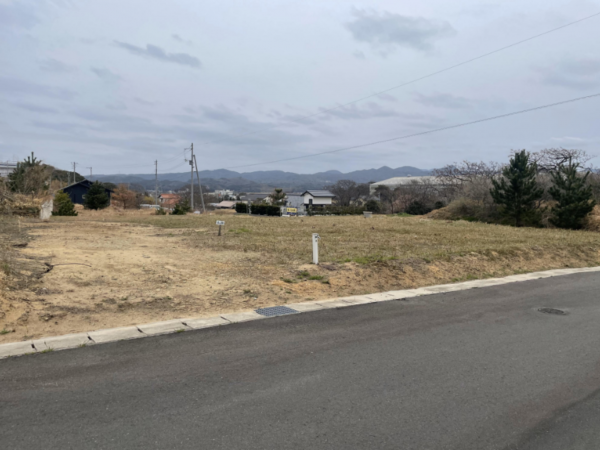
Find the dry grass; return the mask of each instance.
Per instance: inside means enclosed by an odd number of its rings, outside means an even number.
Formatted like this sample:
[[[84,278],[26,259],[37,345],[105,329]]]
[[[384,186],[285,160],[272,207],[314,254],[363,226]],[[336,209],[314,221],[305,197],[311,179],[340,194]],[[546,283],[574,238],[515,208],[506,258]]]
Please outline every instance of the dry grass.
[[[7,223],[2,246],[11,253],[10,267],[23,281],[16,285],[12,273],[10,291],[0,291],[0,329],[12,332],[0,335],[0,343],[119,326],[132,325],[176,318],[197,317],[283,304],[401,289],[556,268],[600,265],[600,234],[594,232],[517,228],[477,223],[383,216],[367,219],[356,217],[267,218],[219,213],[202,216],[153,216],[147,211],[82,211],[78,217],[54,217],[47,224],[34,220],[22,223],[34,241],[22,250],[11,246],[19,240],[18,222]],[[321,237],[321,265],[312,265],[311,233],[319,233]],[[46,261],[56,266],[40,278],[39,272],[18,266]],[[222,237],[217,236],[216,220],[226,220]]]
[[[551,251],[563,250],[575,254],[580,250],[600,247],[600,235],[584,231],[573,231],[550,229],[518,228],[461,221],[445,221],[388,216],[376,216],[371,219],[356,216],[287,218],[250,217],[241,215],[222,217],[217,215],[197,216],[138,216],[114,217],[113,220],[165,228],[186,230],[190,245],[196,248],[217,251],[258,252],[273,262],[282,265],[309,263],[312,258],[311,233],[318,233],[321,238],[321,259],[326,262],[342,263],[355,262],[362,264],[386,261],[404,261],[417,258],[429,262],[472,253],[483,254],[511,255],[533,249]],[[216,219],[224,219],[226,223],[221,237],[217,236]]]

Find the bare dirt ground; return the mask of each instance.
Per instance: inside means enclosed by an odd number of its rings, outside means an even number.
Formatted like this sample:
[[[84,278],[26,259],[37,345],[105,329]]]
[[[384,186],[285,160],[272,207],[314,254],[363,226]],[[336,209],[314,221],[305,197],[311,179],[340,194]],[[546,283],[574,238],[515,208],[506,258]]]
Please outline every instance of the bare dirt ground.
[[[149,216],[143,214],[123,215],[84,213],[77,218],[53,220],[48,223],[32,221],[25,225],[32,241],[19,251],[22,258],[37,262],[37,268],[25,273],[30,282],[18,286],[6,279],[0,295],[0,343],[105,328],[179,318],[206,316],[273,305],[406,288],[554,268],[600,265],[600,242],[598,234],[542,234],[545,230],[521,231],[503,227],[382,217],[372,221],[356,218],[325,217],[302,219],[224,217],[230,225],[221,238],[216,237],[215,216],[177,218]],[[324,251],[324,263],[318,266],[310,265],[310,241],[293,240],[301,228],[303,235],[319,228],[331,248]],[[443,239],[440,233],[467,237],[444,252],[436,239]],[[354,243],[362,235],[363,247],[356,247],[356,254],[348,254],[349,245],[343,245],[345,234],[350,232]],[[385,257],[376,257],[395,246],[416,249],[406,254],[397,249]],[[513,247],[499,244],[510,237],[521,240]],[[475,233],[479,239],[468,239],[469,233]],[[293,250],[296,246],[303,249],[296,254]],[[383,247],[375,248],[379,238]],[[489,236],[496,232],[496,241]],[[291,250],[283,257],[286,248]]]

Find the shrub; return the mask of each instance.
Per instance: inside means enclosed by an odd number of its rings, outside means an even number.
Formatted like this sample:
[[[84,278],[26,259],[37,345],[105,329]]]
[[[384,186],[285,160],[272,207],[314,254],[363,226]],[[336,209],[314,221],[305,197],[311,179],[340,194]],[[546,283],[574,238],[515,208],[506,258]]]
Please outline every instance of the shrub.
[[[281,216],[281,208],[278,206],[262,204],[257,205],[252,205],[251,210],[252,214],[260,215],[273,216]]]
[[[367,209],[363,206],[327,206],[318,209],[312,208],[309,209],[308,214],[312,216],[327,215],[362,215]]]
[[[159,208],[155,210],[155,215],[165,215],[168,213],[161,207],[159,207]]]
[[[382,206],[380,202],[376,200],[372,199],[366,202],[365,207],[365,211],[369,211],[376,214],[381,212],[382,210]]]
[[[55,211],[52,212],[52,215],[59,216],[76,216],[79,214],[75,211],[74,206],[68,194],[61,191],[56,193],[54,200]]]
[[[237,213],[248,213],[248,206],[246,203],[242,203],[238,202],[240,203],[236,203],[235,209]]]
[[[423,215],[428,213],[431,212],[431,208],[428,207],[421,202],[417,200],[413,200],[406,209],[405,211],[407,214],[414,215]]]
[[[184,202],[177,203],[171,213],[171,215],[184,215],[191,211],[191,208],[188,201],[182,201]]]

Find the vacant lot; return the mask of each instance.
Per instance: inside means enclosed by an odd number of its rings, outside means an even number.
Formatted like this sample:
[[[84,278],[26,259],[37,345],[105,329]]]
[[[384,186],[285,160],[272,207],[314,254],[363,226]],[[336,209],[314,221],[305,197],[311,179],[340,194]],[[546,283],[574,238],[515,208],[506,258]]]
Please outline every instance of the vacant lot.
[[[48,224],[35,221],[20,224],[33,240],[11,259],[14,268],[7,267],[0,302],[0,342],[192,316],[208,316],[230,311],[253,309],[257,307],[420,286],[554,268],[600,265],[600,234],[543,229],[522,229],[457,221],[450,222],[413,218],[380,216],[369,219],[358,217],[268,218],[226,214],[199,216],[154,216],[147,213],[106,212],[82,212],[77,218],[54,218]],[[311,233],[319,233],[321,237],[321,266],[312,266]],[[13,234],[6,233],[5,241],[23,241],[23,237],[13,225]],[[226,221],[222,237],[217,236],[216,219]]]

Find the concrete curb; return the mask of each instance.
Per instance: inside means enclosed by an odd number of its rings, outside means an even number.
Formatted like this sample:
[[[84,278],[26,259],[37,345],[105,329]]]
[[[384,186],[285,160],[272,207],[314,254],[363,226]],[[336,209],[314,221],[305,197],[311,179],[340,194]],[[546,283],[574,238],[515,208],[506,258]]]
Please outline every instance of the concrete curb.
[[[108,329],[38,339],[0,345],[0,359],[13,356],[67,349],[123,340],[181,332],[189,330],[207,328],[262,319],[267,319],[276,315],[268,317],[253,311],[228,313],[213,317],[205,318],[198,318],[178,319],[141,325]],[[328,309],[339,308],[386,301],[399,300],[429,295],[466,290],[579,273],[600,272],[600,266],[590,268],[560,269],[489,279],[471,281],[412,289],[339,298],[312,302],[306,302],[283,305],[300,313]]]

